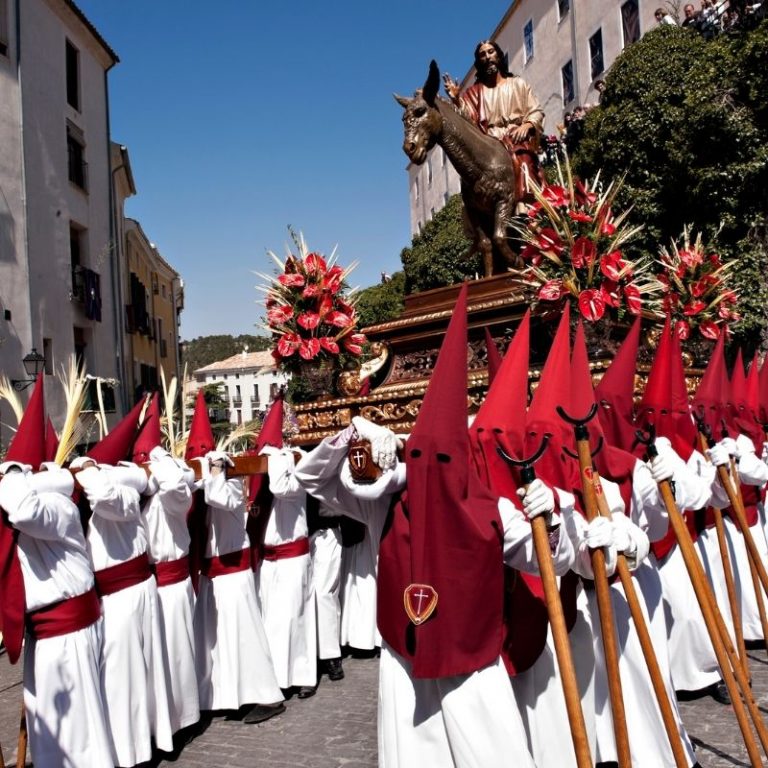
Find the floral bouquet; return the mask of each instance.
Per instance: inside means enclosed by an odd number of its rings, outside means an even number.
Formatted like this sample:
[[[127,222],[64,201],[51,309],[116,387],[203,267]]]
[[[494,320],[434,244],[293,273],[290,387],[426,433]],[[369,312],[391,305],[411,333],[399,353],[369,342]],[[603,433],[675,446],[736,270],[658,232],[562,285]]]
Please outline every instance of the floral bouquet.
[[[536,201],[528,209],[527,222],[516,227],[524,244],[521,256],[529,265],[525,271],[527,283],[534,288],[538,303],[552,303],[553,308],[562,306],[564,300],[574,300],[582,316],[590,322],[599,321],[608,312],[615,318],[627,313],[638,315],[649,297],[659,292],[660,287],[651,272],[651,259],[630,259],[622,248],[641,228],[627,225],[628,210],[615,217],[611,207],[622,184],[611,184],[603,190],[599,174],[590,182],[584,183],[573,176],[566,156],[564,166],[556,165],[559,183],[540,186],[530,179],[529,184]]]
[[[276,277],[260,275],[267,283],[259,287],[266,295],[266,329],[271,332],[274,342],[272,353],[279,367],[291,373],[306,371],[307,367],[339,369],[347,357],[360,357],[367,337],[357,331],[357,315],[352,294],[348,289],[346,279],[357,263],[345,269],[336,264],[335,252],[327,259],[315,252],[309,252],[302,235],[293,238],[298,251],[297,256],[290,252],[283,262],[273,252],[269,252],[280,270]]]
[[[685,228],[681,237],[682,245],[673,240],[670,248],[661,248],[657,263],[662,269],[656,277],[662,286],[662,298],[656,302],[656,309],[668,316],[681,340],[687,340],[695,330],[706,339],[717,339],[722,331],[727,334],[729,322],[740,320],[740,315],[733,309],[739,298],[730,285],[735,262],[724,262],[717,253],[705,253],[700,232],[692,244],[689,229]]]

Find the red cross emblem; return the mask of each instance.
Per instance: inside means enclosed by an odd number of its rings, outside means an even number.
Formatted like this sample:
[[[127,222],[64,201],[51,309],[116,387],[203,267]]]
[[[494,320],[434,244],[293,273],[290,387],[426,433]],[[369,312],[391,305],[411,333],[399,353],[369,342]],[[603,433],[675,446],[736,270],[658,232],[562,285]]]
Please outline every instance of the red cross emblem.
[[[404,604],[406,613],[413,624],[417,626],[429,619],[433,613],[437,605],[438,599],[438,595],[436,591],[432,586],[423,584],[411,584],[404,590]]]

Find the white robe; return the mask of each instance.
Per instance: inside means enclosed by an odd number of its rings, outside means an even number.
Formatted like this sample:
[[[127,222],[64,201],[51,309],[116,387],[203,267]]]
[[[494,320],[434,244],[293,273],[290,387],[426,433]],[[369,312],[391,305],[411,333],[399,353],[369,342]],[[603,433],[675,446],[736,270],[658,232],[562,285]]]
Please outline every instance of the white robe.
[[[619,652],[619,671],[621,679],[632,763],[635,768],[674,768],[675,764],[638,636],[631,616],[622,584],[617,581],[610,588]],[[677,705],[670,669],[667,644],[668,633],[662,601],[661,583],[657,571],[647,560],[649,541],[661,538],[666,532],[668,520],[657,487],[646,465],[638,461],[633,472],[631,522],[633,526],[630,532],[638,548],[637,565],[632,574],[635,589],[652,641],[661,673],[690,766],[696,762],[694,751],[683,725]],[[595,676],[595,693],[597,741],[596,761],[616,761],[616,747],[595,590],[587,590],[590,620],[594,630]],[[675,475],[677,501],[684,508],[690,505],[686,496],[690,488],[683,470]],[[610,508],[615,509],[621,502],[613,502]],[[611,485],[604,483],[607,496]]]
[[[204,710],[237,709],[246,704],[271,704],[281,702],[283,697],[277,682],[258,604],[253,572],[249,569],[208,579],[201,575],[194,619],[200,708]],[[246,513],[242,482],[236,479],[228,481],[223,473],[204,479],[204,485],[209,533],[205,557],[219,556],[249,548],[246,530]]]
[[[527,747],[525,730],[502,660],[469,675],[433,680],[412,679],[408,662],[383,644],[379,680],[379,765],[383,768],[411,768],[415,766],[456,766],[460,768],[481,768],[506,764],[534,768]],[[405,485],[405,467],[401,464],[371,485],[356,487],[348,478],[348,469],[344,463],[350,431],[325,441],[297,465],[296,474],[307,490],[336,511],[364,521],[371,516],[385,519],[391,496]],[[504,559],[511,567],[531,569],[534,559],[530,525],[508,499],[499,499],[499,509],[504,531]],[[554,561],[558,573],[564,573],[572,562],[573,553],[568,536],[560,535]]]
[[[163,643],[164,664],[167,675],[171,725],[173,733],[197,722],[200,716],[197,683],[193,622],[195,598],[191,580],[188,576],[184,581],[158,588],[159,605]],[[148,551],[152,564],[178,560],[188,555],[190,538],[186,520],[192,501],[192,493],[181,466],[170,455],[156,456],[152,453],[150,467],[152,472],[151,485],[155,490],[143,506],[143,514],[148,537]]]
[[[267,638],[278,684],[283,690],[291,687],[314,686],[317,682],[317,646],[316,621],[312,588],[312,566],[310,553],[272,561],[264,559],[260,564],[256,576],[257,589]],[[294,476],[294,458],[292,450],[267,449],[269,457],[268,466],[269,488],[273,496],[273,501],[263,543],[268,546],[280,545],[308,537],[306,506],[306,493],[300,486]]]
[[[30,747],[37,768],[110,768],[114,765],[104,712],[99,672],[102,637],[102,619],[81,630],[52,638],[36,640],[27,634],[24,653],[24,698]],[[33,610],[88,592],[93,586],[93,575],[77,508],[64,493],[35,490],[36,480],[49,473],[39,475],[9,474],[0,482],[0,506],[7,512],[10,522],[18,531],[18,554],[25,586],[27,611]]]
[[[322,660],[335,659],[341,657],[340,640],[340,632],[341,610],[339,596],[341,580],[342,549],[340,531],[338,526],[318,529],[310,538],[312,565],[313,592],[315,603],[317,630],[318,658]],[[321,504],[321,517],[323,508]]]
[[[341,644],[356,649],[370,651],[381,646],[381,636],[378,630],[376,618],[377,602],[377,579],[378,551],[383,527],[386,516],[376,515],[366,524],[362,540],[342,550],[341,628]]]
[[[104,626],[104,642],[102,656],[102,686],[116,765],[125,767],[148,761],[152,756],[152,741],[162,751],[173,751],[171,705],[166,675],[158,593],[154,575],[144,581],[101,598]],[[82,484],[92,511],[87,539],[94,570],[98,571],[132,559],[147,552],[147,536],[141,515],[139,492],[131,484],[134,470],[124,467],[92,468],[81,471],[77,480]]]

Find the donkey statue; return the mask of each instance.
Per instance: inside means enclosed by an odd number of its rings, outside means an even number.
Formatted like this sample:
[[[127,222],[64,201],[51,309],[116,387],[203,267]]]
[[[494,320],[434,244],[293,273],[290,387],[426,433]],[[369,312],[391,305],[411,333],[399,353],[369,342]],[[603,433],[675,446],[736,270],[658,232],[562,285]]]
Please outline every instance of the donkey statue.
[[[508,243],[507,229],[517,205],[515,171],[507,151],[500,141],[484,134],[471,122],[458,113],[450,103],[437,97],[441,75],[434,59],[430,64],[429,73],[422,90],[410,98],[395,95],[395,99],[404,109],[404,153],[417,165],[423,164],[430,149],[436,144],[440,145],[460,175],[465,227],[472,240],[467,257],[479,252],[482,258],[485,277],[505,271],[510,267],[523,268],[522,259],[513,252]]]

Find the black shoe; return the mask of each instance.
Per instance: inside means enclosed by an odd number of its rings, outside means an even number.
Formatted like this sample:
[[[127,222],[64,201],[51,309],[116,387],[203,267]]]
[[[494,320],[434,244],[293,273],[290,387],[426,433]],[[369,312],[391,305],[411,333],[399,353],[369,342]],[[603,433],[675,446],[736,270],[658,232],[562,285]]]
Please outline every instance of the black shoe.
[[[729,705],[732,703],[731,698],[726,685],[723,681],[712,685],[710,689],[710,696],[717,702],[724,705]]]
[[[299,699],[305,699],[314,696],[317,691],[317,683],[313,686],[301,686],[298,691],[297,695]]]
[[[329,659],[324,662],[329,680],[334,681],[342,680],[345,676],[343,671],[341,658],[335,658],[333,659]]]
[[[282,703],[267,705],[261,704],[257,704],[243,717],[243,723],[252,724],[263,722],[275,716],[282,714],[286,709],[285,705]]]

